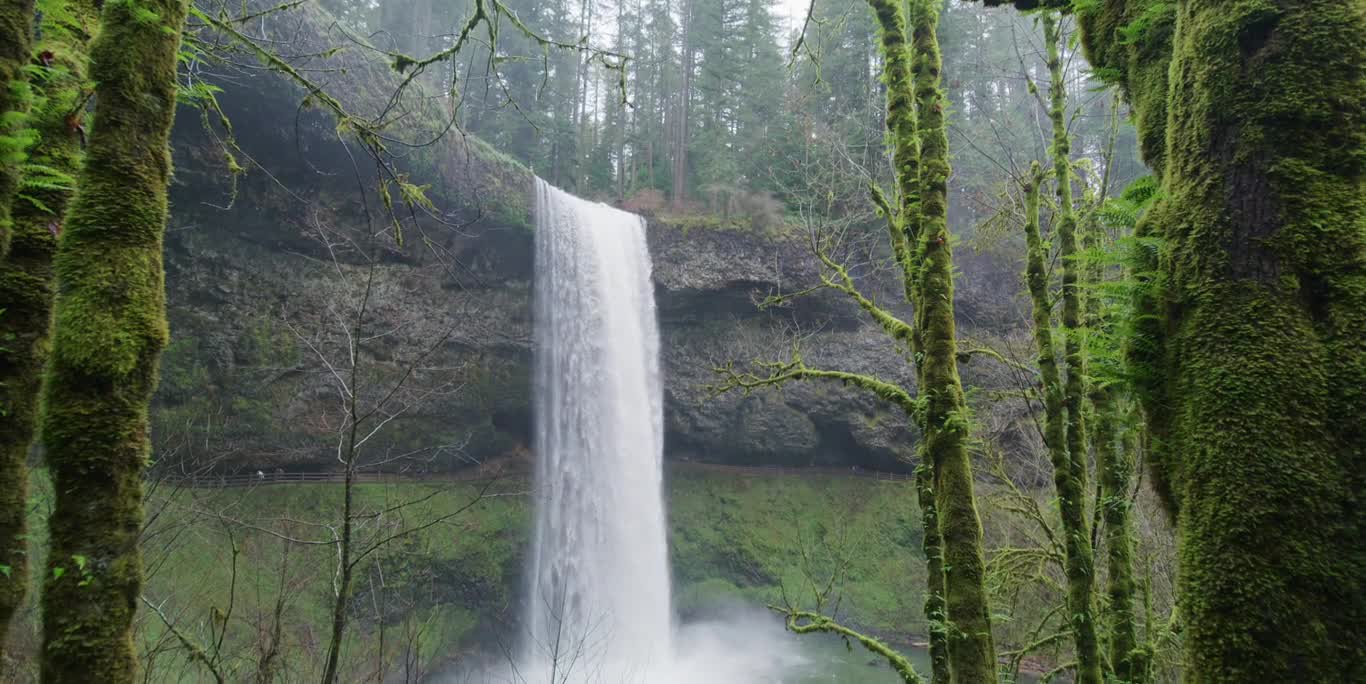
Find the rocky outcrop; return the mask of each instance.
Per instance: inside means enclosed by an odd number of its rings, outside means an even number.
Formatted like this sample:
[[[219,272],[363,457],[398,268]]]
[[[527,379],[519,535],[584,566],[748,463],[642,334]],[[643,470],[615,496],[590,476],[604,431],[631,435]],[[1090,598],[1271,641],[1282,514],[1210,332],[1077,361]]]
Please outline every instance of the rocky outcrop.
[[[326,470],[335,467],[343,400],[351,390],[371,405],[402,377],[406,386],[382,412],[384,427],[365,447],[371,461],[389,469],[437,470],[526,455],[531,448],[532,352],[530,293],[534,269],[529,170],[455,130],[439,137],[419,124],[442,126],[439,108],[419,96],[401,119],[412,147],[392,143],[389,163],[415,183],[427,185],[433,206],[403,216],[404,244],[396,244],[380,206],[374,163],[340,134],[331,115],[305,106],[308,94],[288,81],[255,72],[219,75],[223,107],[234,126],[246,175],[232,184],[216,136],[205,133],[197,112],[182,112],[174,138],[177,172],[166,249],[172,332],[155,413],[155,439],[165,468]],[[744,464],[850,465],[906,470],[915,440],[905,417],[866,395],[833,383],[806,383],[751,395],[711,392],[717,364],[787,358],[797,337],[807,362],[912,383],[908,361],[839,294],[823,291],[779,308],[761,312],[755,302],[770,293],[799,291],[816,283],[817,268],[803,240],[776,230],[694,216],[650,218],[648,226],[665,377],[666,452],[669,458]],[[383,60],[355,48],[333,53],[311,43],[326,35],[326,21],[308,4],[286,12],[270,39],[298,46],[309,73],[328,74],[330,91],[358,111],[374,112],[376,94],[390,91],[395,77]],[[990,281],[964,281],[961,288],[985,305],[964,309],[977,318],[1008,315],[1010,297],[979,297]],[[901,298],[869,275],[868,291],[887,303]],[[341,372],[353,344],[361,363],[354,379]],[[350,323],[366,291],[365,324],[359,331]]]
[[[432,370],[425,386],[444,386],[408,406],[372,443],[379,454],[428,449],[404,467],[443,469],[525,453],[531,448],[531,318],[532,234],[523,226],[481,221],[438,243],[390,255],[373,269],[329,252],[321,236],[359,233],[365,212],[355,193],[319,182],[287,199],[270,178],[249,176],[242,184],[234,208],[223,211],[194,200],[213,192],[198,181],[181,184],[167,244],[168,285],[174,342],[166,358],[156,422],[161,450],[223,460],[217,467],[294,470],[331,468],[340,420],[336,380],[325,366],[344,362],[342,319],[367,279],[374,294],[366,329],[380,338],[362,348],[362,364],[379,384],[400,374],[417,351],[438,347],[421,365]],[[782,339],[791,325],[817,330],[802,342],[809,359],[874,373],[901,364],[878,333],[849,318],[837,298],[821,295],[779,312],[760,312],[753,301],[768,292],[808,287],[815,269],[799,242],[731,227],[682,228],[662,219],[649,225],[666,383],[666,446],[670,458],[749,464],[853,464],[892,469],[909,455],[912,442],[903,418],[850,389],[816,383],[748,396],[711,393],[715,366],[730,360],[783,357],[789,351]]]

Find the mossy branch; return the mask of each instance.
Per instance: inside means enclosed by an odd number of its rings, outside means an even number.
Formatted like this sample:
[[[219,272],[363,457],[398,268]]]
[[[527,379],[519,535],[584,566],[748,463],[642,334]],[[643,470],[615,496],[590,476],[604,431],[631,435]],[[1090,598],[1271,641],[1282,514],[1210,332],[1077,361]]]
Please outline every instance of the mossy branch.
[[[893,338],[903,344],[910,344],[914,332],[914,328],[874,302],[862,293],[845,267],[830,257],[825,251],[817,246],[813,251],[828,271],[822,271],[819,277],[825,287],[839,291],[849,296],[886,332]]]
[[[216,666],[215,659],[208,654],[204,649],[176,626],[158,605],[154,603],[144,595],[138,595],[141,602],[154,614],[159,618],[165,627],[176,639],[181,645],[186,654],[187,659],[204,667],[218,684],[222,684],[227,680]]]
[[[916,672],[910,660],[880,640],[861,633],[841,624],[826,616],[816,613],[769,605],[770,609],[784,616],[786,628],[796,634],[827,633],[840,635],[847,641],[851,639],[857,641],[867,650],[885,659],[896,672],[904,683],[922,684],[923,680]]]
[[[716,367],[712,370],[721,380],[716,384],[706,387],[714,395],[740,389],[747,395],[757,389],[780,386],[789,381],[812,379],[836,380],[844,384],[868,390],[883,400],[902,408],[910,417],[920,411],[921,402],[899,386],[872,376],[844,371],[813,368],[806,365],[798,350],[794,350],[792,358],[787,362],[757,361],[752,364],[765,374],[736,370],[733,361]]]
[[[420,59],[399,53],[388,53],[394,69],[406,76],[398,88],[399,93],[408,86],[429,66],[453,59],[465,48],[477,28],[482,24],[485,28],[488,46],[497,46],[499,19],[506,19],[515,29],[542,49],[543,53],[551,48],[588,54],[588,63],[598,63],[606,70],[618,72],[617,86],[621,103],[627,103],[626,86],[626,66],[629,60],[626,55],[606,49],[590,47],[587,35],[574,42],[562,41],[544,36],[527,25],[516,13],[500,0],[475,0],[472,13],[461,29],[456,40],[451,46]],[[496,51],[490,50],[489,63],[496,70]]]

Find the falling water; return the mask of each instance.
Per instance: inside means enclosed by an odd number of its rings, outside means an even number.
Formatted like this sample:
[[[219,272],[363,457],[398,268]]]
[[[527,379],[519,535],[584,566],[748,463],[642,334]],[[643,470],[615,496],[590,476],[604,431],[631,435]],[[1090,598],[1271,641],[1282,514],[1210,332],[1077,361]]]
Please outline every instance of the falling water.
[[[552,680],[597,680],[609,675],[644,674],[672,658],[671,602],[662,493],[662,398],[658,360],[659,340],[644,222],[640,217],[566,193],[536,179],[535,374],[537,512],[522,661],[535,670],[550,668]]]

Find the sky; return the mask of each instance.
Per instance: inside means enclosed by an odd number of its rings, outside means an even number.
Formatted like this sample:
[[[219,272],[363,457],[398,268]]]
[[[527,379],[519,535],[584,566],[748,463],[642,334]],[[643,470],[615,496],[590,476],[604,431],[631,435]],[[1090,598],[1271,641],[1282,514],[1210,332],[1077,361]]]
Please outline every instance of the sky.
[[[779,18],[787,24],[788,28],[795,28],[799,27],[799,23],[803,20],[807,11],[810,6],[810,0],[778,0],[775,7],[776,13]],[[827,2],[841,0],[823,0]]]

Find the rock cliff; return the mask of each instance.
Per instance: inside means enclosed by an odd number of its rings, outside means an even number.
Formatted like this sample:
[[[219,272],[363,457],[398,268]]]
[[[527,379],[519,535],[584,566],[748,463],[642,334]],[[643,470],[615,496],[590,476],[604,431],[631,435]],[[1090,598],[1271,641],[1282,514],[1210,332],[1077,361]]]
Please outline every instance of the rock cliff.
[[[390,144],[390,164],[427,189],[434,206],[402,213],[406,242],[398,246],[381,208],[375,165],[297,85],[259,70],[233,71],[207,75],[225,91],[218,97],[235,131],[238,161],[249,170],[234,183],[222,160],[221,126],[205,127],[196,111],[182,110],[175,134],[176,181],[166,245],[172,343],[166,354],[154,421],[159,458],[171,468],[322,470],[334,468],[344,400],[351,384],[370,401],[406,374],[411,377],[396,404],[385,409],[384,428],[365,446],[372,459],[394,469],[438,470],[526,456],[531,448],[531,281],[534,269],[530,171],[459,131],[430,136],[443,120],[430,101],[411,97],[395,105],[433,130],[400,124],[410,144]],[[828,291],[775,311],[759,312],[754,300],[770,292],[799,290],[815,283],[816,267],[802,240],[780,229],[759,230],[711,217],[653,218],[648,223],[666,378],[666,451],[669,458],[746,464],[845,465],[904,471],[915,442],[904,416],[851,389],[819,382],[751,395],[709,393],[713,367],[724,362],[787,358],[791,336],[799,334],[807,361],[910,383],[910,366],[848,303]],[[272,39],[299,46],[300,65],[327,77],[330,91],[361,113],[373,114],[396,78],[384,62],[357,48],[329,54],[309,47],[327,33],[326,21],[304,6],[266,30]],[[341,372],[353,347],[360,362],[354,378]],[[1000,309],[964,307],[970,318],[1000,316]],[[366,324],[358,331],[350,322],[364,299]],[[883,301],[896,301],[895,291],[870,285]]]

